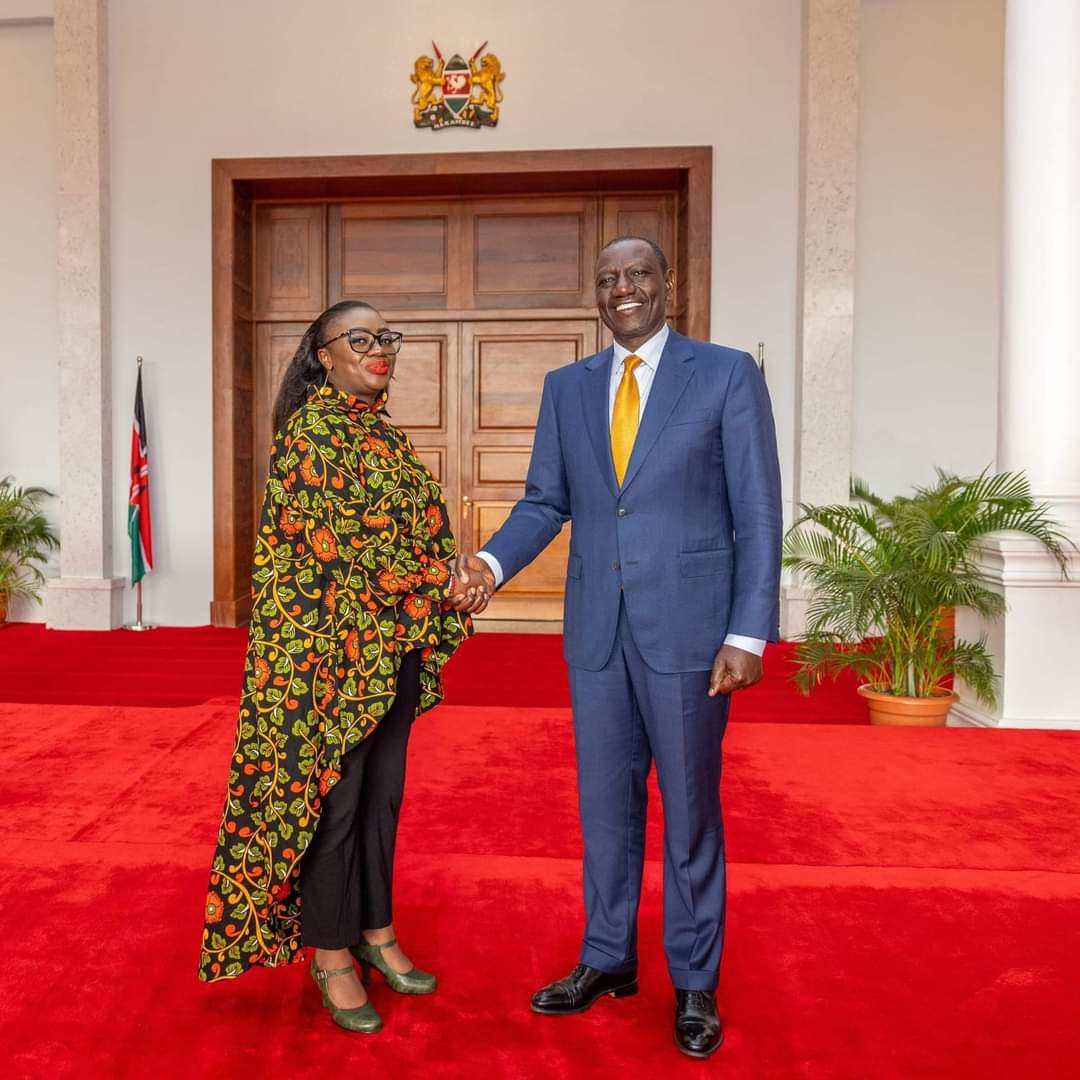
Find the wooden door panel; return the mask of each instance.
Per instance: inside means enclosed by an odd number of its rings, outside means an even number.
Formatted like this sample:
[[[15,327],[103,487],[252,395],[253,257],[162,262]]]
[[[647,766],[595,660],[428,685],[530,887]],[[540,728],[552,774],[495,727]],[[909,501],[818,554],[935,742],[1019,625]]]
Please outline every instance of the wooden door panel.
[[[462,498],[467,511],[463,547],[475,551],[496,531],[524,490],[544,377],[549,370],[579,361],[597,350],[597,319],[464,322],[462,330],[462,400],[465,411],[461,462]],[[569,525],[536,561],[508,582],[494,599],[485,617],[499,619],[560,619],[570,529]]]
[[[408,432],[415,438],[421,437],[421,433],[436,432],[445,434],[449,391],[447,380],[448,348],[449,331],[437,332],[428,327],[418,328],[419,324],[407,324],[395,323],[395,329],[405,325],[410,328],[397,359],[388,405],[394,423]]]
[[[548,199],[476,199],[464,204],[465,224],[463,232],[470,248],[468,255],[471,266],[469,308],[557,308],[589,306],[592,295],[592,274],[597,242],[597,199],[589,196],[562,196]]]
[[[463,330],[463,350],[467,358],[466,383],[463,388],[471,407],[471,428],[475,436],[527,432],[530,437],[535,424],[544,377],[550,371],[582,359],[595,351],[597,319],[587,320],[517,320],[510,322],[465,322]]]
[[[442,486],[446,483],[448,475],[446,465],[446,452],[443,448],[417,447],[413,443],[418,455],[431,472],[435,480]]]
[[[531,597],[562,598],[568,557],[571,530],[569,523],[536,560],[517,574],[498,594],[498,598],[513,597],[517,599]],[[472,507],[472,531],[477,540],[476,549],[480,550],[504,522],[516,500],[475,502]]]
[[[582,216],[574,213],[560,213],[519,215],[478,213],[476,219],[476,261],[475,288],[477,295],[519,293],[566,293],[578,298],[582,285]]]
[[[625,194],[605,196],[602,201],[602,216],[601,243],[606,243],[620,235],[638,235],[655,242],[664,250],[671,266],[676,265],[674,225],[674,202],[671,193]]]
[[[444,309],[451,306],[451,242],[454,230],[455,203],[410,201],[397,203],[381,202],[330,206],[328,222],[328,265],[331,303],[343,299],[363,299],[378,307]]]
[[[456,322],[395,322],[392,327],[406,335],[395,366],[395,377],[391,384],[387,406],[391,421],[408,434],[419,456],[431,470],[435,478],[443,487],[452,530],[459,536],[461,491],[458,461],[460,450],[459,392],[460,382],[460,325]]]
[[[540,335],[530,340],[484,335],[476,342],[474,400],[476,429],[484,432],[529,430],[534,426],[544,378],[547,372],[581,359],[581,340],[576,334],[554,336]]]
[[[324,308],[326,295],[325,268],[326,209],[323,205],[258,205],[255,212],[256,222],[254,249],[256,318],[285,317],[313,320]]]
[[[477,486],[490,485],[509,486],[525,484],[532,447],[492,447],[474,446],[473,455],[473,477]]]
[[[253,452],[252,462],[254,519],[257,527],[268,470],[269,454],[275,433],[272,422],[273,405],[285,370],[291,361],[309,323],[264,323],[257,324],[254,375]]]

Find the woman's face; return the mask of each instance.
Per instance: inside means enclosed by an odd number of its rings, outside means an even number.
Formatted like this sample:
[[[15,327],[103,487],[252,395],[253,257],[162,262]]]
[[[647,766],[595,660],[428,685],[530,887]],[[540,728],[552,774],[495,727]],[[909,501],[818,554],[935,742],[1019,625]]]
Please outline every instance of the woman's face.
[[[328,373],[328,381],[339,389],[370,404],[387,387],[394,370],[396,356],[374,340],[366,353],[360,354],[355,351],[347,336],[340,336],[351,330],[362,331],[371,338],[389,329],[379,312],[367,308],[357,307],[342,312],[331,321],[323,340],[328,343],[318,350],[318,359]]]

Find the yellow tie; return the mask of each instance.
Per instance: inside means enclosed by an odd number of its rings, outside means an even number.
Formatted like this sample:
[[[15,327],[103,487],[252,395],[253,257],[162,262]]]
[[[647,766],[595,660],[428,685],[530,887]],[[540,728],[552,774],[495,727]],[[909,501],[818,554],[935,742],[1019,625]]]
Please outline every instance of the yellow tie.
[[[611,444],[613,461],[618,485],[622,485],[639,426],[640,402],[639,388],[633,370],[643,362],[635,354],[625,358],[623,374],[616,394],[611,423]]]

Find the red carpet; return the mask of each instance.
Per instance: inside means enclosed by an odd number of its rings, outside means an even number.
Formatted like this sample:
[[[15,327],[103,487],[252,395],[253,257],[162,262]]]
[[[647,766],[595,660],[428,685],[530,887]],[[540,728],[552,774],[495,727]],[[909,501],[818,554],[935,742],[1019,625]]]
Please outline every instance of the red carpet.
[[[232,736],[235,703],[230,699],[187,708],[0,704],[0,825],[4,832],[6,952],[0,992],[0,1053],[5,1077],[230,1077],[326,1075],[519,1078],[721,1076],[743,1080],[906,1080],[1073,1077],[1080,1050],[1074,984],[1080,965],[1080,847],[1075,840],[1076,793],[1080,788],[1080,736],[1070,733],[896,730],[834,725],[734,724],[728,734],[724,786],[731,882],[729,932],[719,995],[728,1033],[724,1049],[705,1066],[681,1057],[670,1042],[671,997],[660,945],[659,826],[651,822],[641,923],[641,995],[566,1019],[537,1017],[526,1008],[531,990],[573,964],[580,931],[580,856],[568,715],[562,707],[444,706],[418,723],[413,743],[397,878],[397,928],[415,961],[440,973],[441,989],[431,998],[400,998],[378,983],[373,996],[388,1025],[376,1038],[353,1037],[331,1026],[302,967],[255,972],[234,983],[205,986],[194,978],[206,878]]]
[[[0,698],[11,702],[179,706],[239,695],[246,629],[196,628],[160,628],[148,633],[46,630],[42,624],[10,624],[0,631]],[[458,705],[540,706],[569,707],[569,697],[560,636],[479,633],[462,648],[446,672],[446,701]],[[731,712],[735,721],[868,724],[866,705],[856,694],[853,679],[821,685],[809,699],[798,695],[790,681],[792,645],[778,644],[767,647],[764,678]]]

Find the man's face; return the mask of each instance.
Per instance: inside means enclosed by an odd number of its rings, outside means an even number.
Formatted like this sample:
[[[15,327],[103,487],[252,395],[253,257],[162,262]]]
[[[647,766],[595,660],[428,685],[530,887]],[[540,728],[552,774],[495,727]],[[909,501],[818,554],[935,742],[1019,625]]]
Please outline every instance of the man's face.
[[[674,272],[670,267],[665,275],[656,256],[649,244],[637,240],[616,242],[600,251],[596,269],[596,297],[599,316],[621,346],[634,350],[654,335],[664,324],[667,302],[674,289]]]

